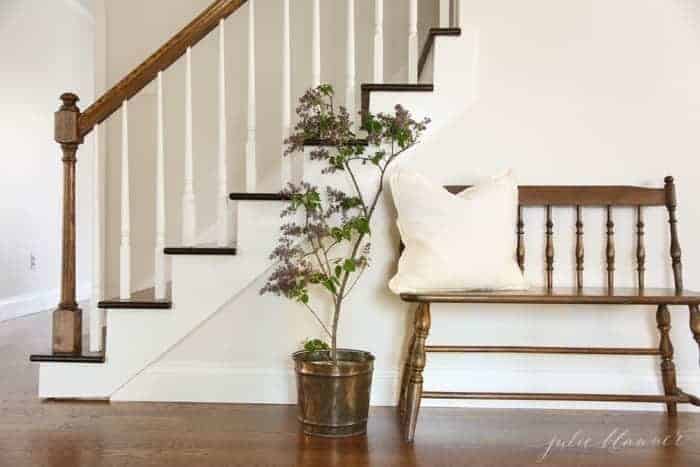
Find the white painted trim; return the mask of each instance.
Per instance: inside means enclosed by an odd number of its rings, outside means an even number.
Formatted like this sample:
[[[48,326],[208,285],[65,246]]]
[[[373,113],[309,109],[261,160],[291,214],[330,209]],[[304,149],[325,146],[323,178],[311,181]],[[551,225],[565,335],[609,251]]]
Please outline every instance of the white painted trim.
[[[257,113],[256,78],[256,55],[255,0],[250,0],[248,3],[249,12],[248,19],[248,86],[247,129],[248,133],[246,147],[246,176],[245,181],[246,187],[246,191],[250,193],[255,192],[257,188],[257,166],[256,143]]]
[[[129,139],[128,100],[125,100],[122,105],[122,129],[121,174],[121,211],[120,260],[119,266],[120,276],[120,298],[124,300],[131,298],[131,235],[130,202],[129,153]]]
[[[173,362],[165,364],[157,364],[145,370],[140,376],[111,399],[120,401],[271,404],[296,404],[295,377],[291,362],[272,368],[213,364],[202,362]],[[482,381],[491,390],[510,385],[515,381],[522,381],[524,386],[535,386],[538,381],[551,381],[555,372],[559,381],[570,381],[592,393],[617,392],[637,394],[658,394],[660,390],[660,375],[656,373],[632,371],[622,374],[618,371],[577,372],[573,370],[564,374],[560,371],[511,369],[503,371],[469,370],[458,368],[437,368],[425,371],[425,388],[440,389],[447,387],[457,390],[490,390],[485,388],[469,388],[470,382]],[[426,400],[421,404],[426,407],[542,408],[555,409],[622,410],[663,411],[663,404],[644,404],[512,401],[462,401]],[[375,370],[372,385],[372,406],[397,406],[400,381],[400,371],[391,369]],[[692,393],[694,389],[700,389],[700,373],[687,373],[680,372],[680,386]],[[700,412],[698,408],[683,404],[679,408],[683,411]],[[556,390],[539,386],[540,392]],[[537,387],[526,387],[525,391],[538,391]],[[461,382],[461,387],[455,387],[455,381]]]
[[[320,0],[313,0],[312,7],[312,31],[311,52],[312,56],[311,60],[312,66],[312,81],[311,85],[315,88],[321,84],[321,13]]]
[[[439,23],[440,27],[451,27],[451,15],[450,17],[451,9],[451,0],[440,0],[439,9]]]
[[[182,198],[182,242],[184,246],[191,247],[195,245],[196,229],[196,197],[194,187],[194,151],[193,134],[194,130],[193,121],[193,81],[192,58],[192,48],[188,46],[185,57],[186,62],[185,83],[185,147],[184,170],[184,186]]]
[[[217,222],[218,226],[217,239],[217,246],[224,247],[229,244],[229,220],[228,197],[228,177],[227,179],[228,167],[227,161],[228,153],[227,125],[226,70],[225,33],[225,22],[222,18],[219,23],[219,53],[218,86],[219,90],[218,119],[218,187],[217,210]]]
[[[64,0],[64,3],[70,8],[87,19],[94,25],[96,22],[96,15],[91,12],[87,7],[77,0]]]
[[[383,0],[375,0],[374,38],[373,59],[373,77],[375,83],[383,83],[384,77],[384,5]]]
[[[93,265],[94,287],[90,309],[90,340],[90,351],[101,351],[103,347],[103,337],[102,328],[105,322],[105,312],[97,308],[98,301],[103,298],[106,279],[105,271],[106,259],[105,253],[107,216],[106,201],[106,188],[107,172],[106,168],[108,140],[108,131],[98,125],[93,132],[95,169],[93,173],[94,181],[94,217],[92,227],[95,231],[91,232],[94,244],[93,251]],[[94,10],[94,94],[96,98],[104,93],[107,87],[107,17],[105,0],[93,0]]]
[[[347,0],[346,27],[346,90],[345,105],[350,117],[350,121],[354,122],[356,118],[355,110],[356,106],[355,98],[356,76],[356,33],[355,0]]]
[[[0,300],[0,322],[1,322],[25,316],[52,309],[56,307],[60,300],[60,289],[54,289],[31,293],[18,295]],[[79,302],[87,300],[91,297],[92,289],[92,285],[89,281],[78,284],[77,293]]]
[[[105,320],[105,312],[98,308],[99,301],[103,299],[104,291],[103,285],[104,279],[104,258],[102,254],[104,247],[103,223],[104,215],[102,211],[102,189],[104,185],[103,170],[103,160],[100,156],[103,145],[101,141],[102,130],[101,125],[96,125],[93,131],[94,150],[93,175],[93,205],[92,240],[93,244],[92,257],[92,274],[93,288],[89,312],[89,347],[91,352],[98,352],[103,350],[103,334],[102,330]]]
[[[166,240],[167,217],[166,206],[165,165],[165,138],[163,73],[162,71],[157,74],[157,144],[156,167],[156,194],[155,211],[156,215],[155,224],[154,259],[154,273],[155,295],[155,299],[163,299],[166,297],[167,267],[167,262],[164,252]]]
[[[417,83],[418,77],[418,62],[419,58],[418,39],[418,0],[410,0],[409,7],[409,23],[408,46],[408,83]]]
[[[282,62],[282,96],[281,111],[282,141],[286,141],[291,133],[292,110],[291,93],[291,84],[292,80],[291,75],[291,23],[290,0],[283,0],[283,19]],[[281,168],[281,183],[283,188],[292,181],[292,164],[291,155],[285,157],[286,145],[282,143],[281,150],[281,155],[282,159]]]

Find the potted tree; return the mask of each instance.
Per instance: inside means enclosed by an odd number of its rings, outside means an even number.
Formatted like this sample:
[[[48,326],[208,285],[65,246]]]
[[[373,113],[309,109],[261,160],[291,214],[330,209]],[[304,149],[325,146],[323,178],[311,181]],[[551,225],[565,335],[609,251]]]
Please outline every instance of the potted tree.
[[[346,173],[352,187],[350,193],[328,186],[322,190],[305,182],[287,187],[283,192],[291,201],[281,215],[289,221],[282,226],[279,242],[270,257],[278,263],[261,292],[284,296],[304,306],[318,322],[326,338],[307,342],[305,348],[292,356],[295,363],[300,417],[305,433],[319,436],[338,437],[359,435],[366,433],[374,356],[365,351],[338,348],[338,327],[345,301],[370,263],[371,222],[384,187],[385,176],[390,165],[403,153],[417,143],[430,120],[415,121],[407,110],[398,104],[393,114],[362,114],[362,129],[367,135],[366,142],[359,140],[355,125],[344,107],[335,105],[333,87],[322,85],[306,92],[300,99],[297,111],[299,122],[287,142],[286,156],[304,151],[306,142],[312,139],[321,139],[325,143],[310,151],[310,159],[325,165],[323,174]],[[374,167],[379,181],[372,193],[363,193],[358,169],[361,165]],[[329,299],[332,306],[329,323],[324,320],[315,301],[323,298],[313,294],[317,289]]]

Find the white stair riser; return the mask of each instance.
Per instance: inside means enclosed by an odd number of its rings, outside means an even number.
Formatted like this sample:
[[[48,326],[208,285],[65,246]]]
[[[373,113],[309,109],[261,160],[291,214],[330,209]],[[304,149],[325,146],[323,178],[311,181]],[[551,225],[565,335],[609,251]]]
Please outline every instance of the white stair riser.
[[[239,220],[237,234],[237,248],[239,255],[244,256],[251,254],[268,256],[276,245],[282,223],[280,213],[286,203],[274,201],[245,201],[238,204]]]

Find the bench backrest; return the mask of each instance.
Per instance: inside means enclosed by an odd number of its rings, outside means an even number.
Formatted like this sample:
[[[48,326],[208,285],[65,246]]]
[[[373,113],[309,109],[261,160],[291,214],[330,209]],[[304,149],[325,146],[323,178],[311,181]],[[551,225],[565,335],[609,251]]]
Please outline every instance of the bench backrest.
[[[523,207],[541,206],[546,210],[545,253],[546,283],[548,288],[553,288],[554,250],[552,207],[568,206],[576,209],[576,280],[578,289],[583,287],[584,254],[582,208],[592,206],[605,208],[607,212],[606,251],[607,275],[608,288],[613,289],[615,285],[615,247],[613,207],[632,207],[636,209],[637,222],[636,227],[636,252],[638,283],[640,290],[645,288],[645,271],[646,251],[644,237],[645,233],[644,208],[666,206],[669,216],[671,243],[670,251],[676,290],[683,291],[681,251],[677,230],[677,219],[676,215],[677,197],[673,177],[666,177],[664,188],[653,188],[629,186],[520,186],[519,191],[519,202],[516,255],[521,271],[525,269],[525,232],[522,211]],[[468,186],[445,186],[447,190],[455,194],[469,188]]]

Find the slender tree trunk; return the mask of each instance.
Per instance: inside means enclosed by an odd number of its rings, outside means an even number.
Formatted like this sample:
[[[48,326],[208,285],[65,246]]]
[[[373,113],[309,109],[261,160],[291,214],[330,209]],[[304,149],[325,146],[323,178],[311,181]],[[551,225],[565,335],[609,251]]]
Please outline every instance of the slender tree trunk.
[[[339,320],[340,313],[342,305],[342,298],[337,301],[334,310],[333,322],[332,327],[332,341],[331,346],[332,352],[331,356],[334,363],[337,367],[338,362],[337,351],[337,339]]]

